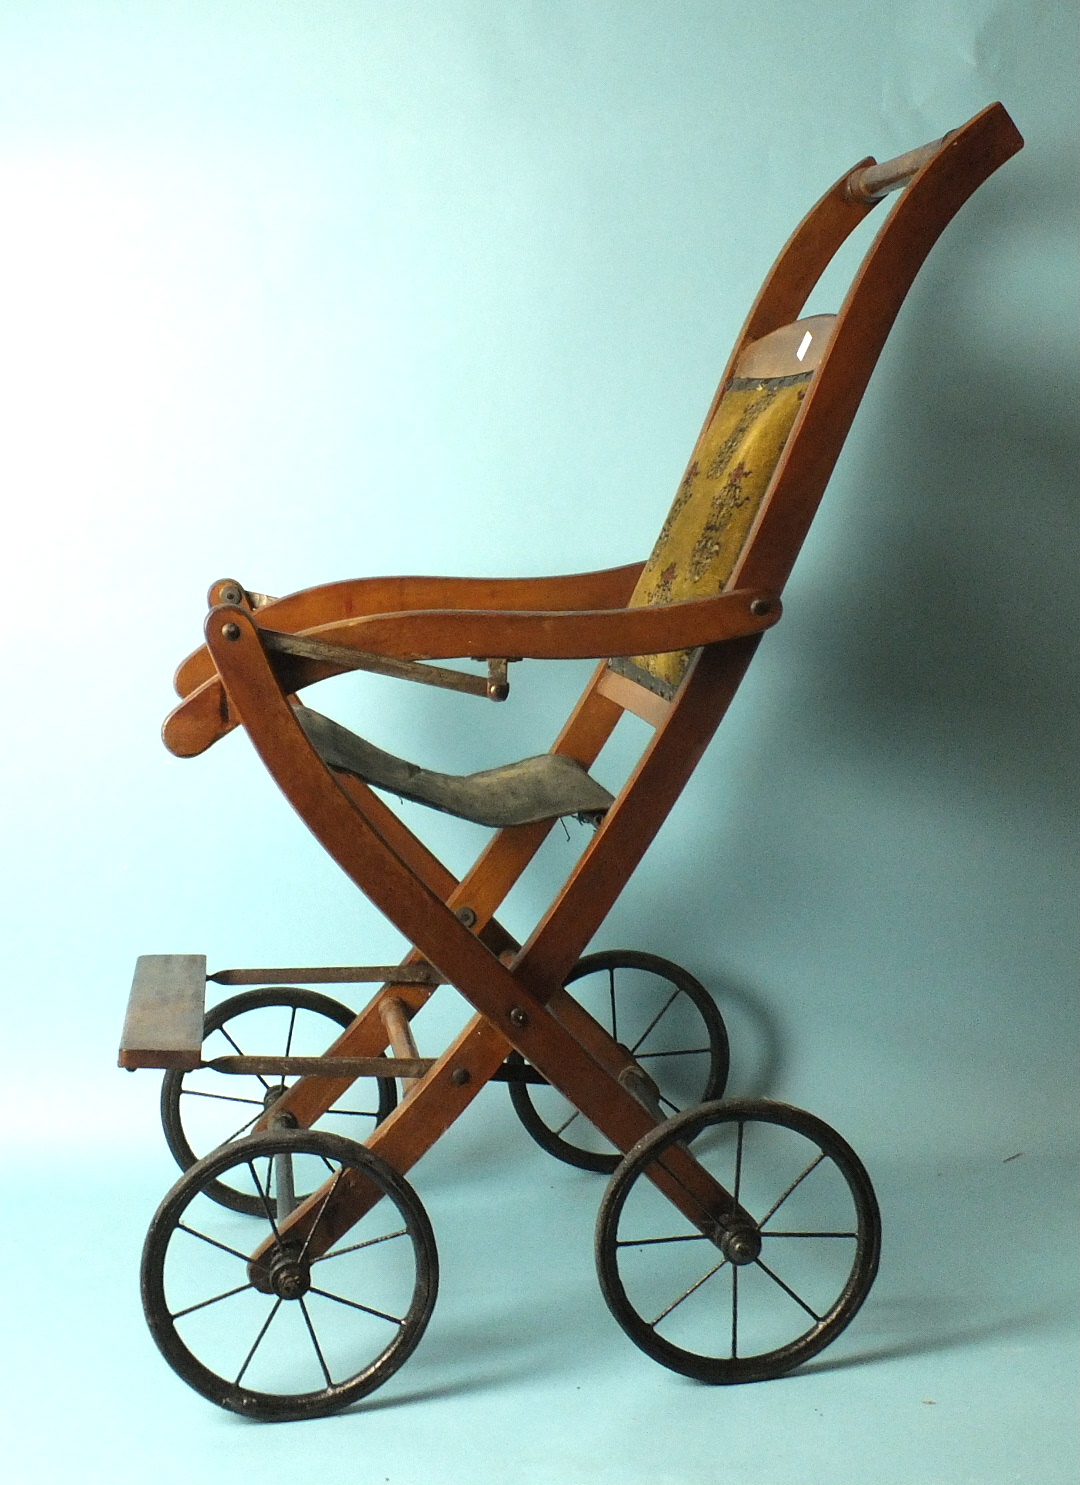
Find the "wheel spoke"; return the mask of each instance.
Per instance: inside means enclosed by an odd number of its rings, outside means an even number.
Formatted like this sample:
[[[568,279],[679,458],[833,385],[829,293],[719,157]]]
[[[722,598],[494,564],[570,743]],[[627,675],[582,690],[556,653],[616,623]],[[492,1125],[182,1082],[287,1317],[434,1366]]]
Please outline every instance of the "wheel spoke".
[[[706,1240],[704,1233],[692,1233],[690,1234],[676,1235],[660,1237],[628,1240],[622,1239],[616,1239],[616,1247],[637,1247],[649,1245],[693,1241]]]
[[[176,1320],[227,1298],[253,1288],[252,1283],[246,1283],[175,1312],[170,1312],[170,1319]]]
[[[739,1269],[738,1265],[732,1265],[732,1318],[731,1341],[731,1353],[732,1359],[737,1359],[738,1355],[738,1287]]]
[[[268,1193],[270,1182],[271,1157],[267,1157],[267,1189],[265,1190],[260,1182],[252,1159],[246,1162],[258,1191],[267,1218],[276,1239],[280,1244],[281,1239]]]
[[[733,1195],[736,1206],[739,1204],[745,1127],[745,1122],[741,1120],[738,1122],[735,1173]]]
[[[296,1021],[298,1007],[294,1004],[291,1008],[289,1024],[284,1053],[285,1058],[290,1056]]]
[[[399,1326],[405,1324],[404,1319],[389,1314],[314,1286],[311,1286],[309,1292],[361,1311]]]
[[[202,1090],[182,1087],[179,1092],[181,1096],[193,1096],[254,1106],[262,1110],[264,1106],[261,1100],[251,1099],[236,1095],[225,1095]]]
[[[239,1385],[267,1331],[283,1302],[281,1298],[277,1298],[266,1320],[261,1328],[236,1377],[234,1385]]]
[[[820,1322],[822,1318],[784,1281],[765,1264],[759,1257],[755,1262],[771,1279],[817,1322]]]
[[[638,1060],[672,1057],[681,1057],[710,1054],[712,1050],[710,1046],[646,1052],[639,1052],[632,1048]]]
[[[775,1237],[790,1238],[838,1238],[857,1239],[859,1235],[857,1231],[795,1231],[771,1230],[761,1235],[771,1238]]]
[[[799,1186],[826,1158],[825,1151],[820,1151],[818,1155],[810,1164],[788,1187],[759,1223],[759,1228],[763,1228],[775,1213]]]
[[[630,1049],[631,1055],[636,1055],[638,1049],[645,1041],[681,993],[681,989],[677,987],[638,1039]]]
[[[400,1237],[408,1235],[408,1228],[403,1228],[381,1236],[356,1243],[345,1248],[333,1250],[317,1256],[311,1260],[312,1264],[341,1256]]]
[[[344,1167],[339,1167],[335,1174],[321,1203],[317,1214],[310,1226],[299,1255],[299,1261],[303,1261],[306,1255],[313,1236],[322,1218],[328,1204],[342,1176]]]
[[[608,970],[609,986],[609,999],[611,1015],[612,1039],[618,1042],[617,1014],[615,988],[615,974],[614,967],[609,966]]]
[[[262,1107],[260,1106],[259,1110],[243,1124],[229,1135],[221,1144],[226,1144],[230,1143],[247,1130],[262,1116]]]
[[[721,1269],[728,1264],[728,1259],[725,1257],[668,1306],[653,1320],[647,1323],[650,1329],[653,1329],[665,1318]]]
[[[564,1131],[579,1117],[580,1111],[575,1109],[573,1113],[560,1125],[553,1132],[556,1137],[561,1136]]]
[[[331,1387],[334,1385],[319,1343],[306,1305],[302,1296],[298,1300],[314,1348],[326,1380],[327,1386]]]
[[[183,1231],[237,1258],[246,1263],[249,1257],[238,1250],[222,1243],[191,1227],[178,1220],[177,1225],[178,1230]]]
[[[327,1112],[330,1116],[345,1116],[371,1118],[377,1118],[377,1110],[359,1110],[343,1109],[335,1107],[331,1107]]]

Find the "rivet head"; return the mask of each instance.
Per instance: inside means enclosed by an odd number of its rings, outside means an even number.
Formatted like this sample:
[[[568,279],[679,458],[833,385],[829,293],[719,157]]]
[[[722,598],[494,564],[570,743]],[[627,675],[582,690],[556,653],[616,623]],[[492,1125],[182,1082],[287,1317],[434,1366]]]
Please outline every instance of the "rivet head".
[[[509,1013],[509,1020],[514,1026],[523,1027],[527,1025],[529,1019],[527,1014],[521,1007],[513,1007]]]
[[[460,922],[467,928],[471,928],[477,923],[477,914],[475,910],[468,906],[462,906],[455,910],[455,915]]]
[[[228,584],[220,590],[220,602],[230,604],[239,604],[243,598],[242,590],[236,584]]]
[[[764,598],[755,598],[750,605],[750,612],[755,616],[764,616],[771,612],[773,606],[771,600]]]
[[[468,1084],[471,1080],[471,1075],[468,1069],[464,1067],[459,1067],[454,1069],[450,1076],[450,1080],[453,1086],[462,1087]]]
[[[234,622],[231,621],[223,625],[221,633],[226,640],[234,641],[239,639],[241,635],[240,627]]]

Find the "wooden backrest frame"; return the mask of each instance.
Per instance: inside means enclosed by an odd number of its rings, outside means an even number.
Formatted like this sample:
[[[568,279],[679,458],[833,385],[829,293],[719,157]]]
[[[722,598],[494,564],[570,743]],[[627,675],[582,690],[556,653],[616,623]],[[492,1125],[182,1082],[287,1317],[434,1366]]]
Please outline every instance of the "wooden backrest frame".
[[[989,175],[1022,147],[1023,140],[1003,107],[994,103],[938,144],[906,185],[869,248],[838,313],[835,327],[726,590],[755,585],[780,593],[803,543],[888,333],[922,263],[955,212]],[[755,637],[704,648],[692,663],[683,684],[604,821],[523,950],[517,973],[538,991],[563,980],[596,931],[669,812],[731,702],[760,639]],[[798,318],[810,294],[839,247],[877,203],[861,199],[853,188],[861,172],[877,164],[871,156],[844,174],[803,219],[779,255],[743,325],[703,427],[707,426],[746,346]],[[586,710],[602,679],[602,667],[583,699]]]

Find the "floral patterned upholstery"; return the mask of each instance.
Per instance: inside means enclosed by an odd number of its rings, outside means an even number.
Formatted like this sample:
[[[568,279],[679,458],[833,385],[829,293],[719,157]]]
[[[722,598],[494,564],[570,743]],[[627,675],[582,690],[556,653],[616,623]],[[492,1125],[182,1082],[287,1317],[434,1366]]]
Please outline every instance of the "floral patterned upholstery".
[[[631,598],[631,606],[666,603],[721,593],[735,566],[803,400],[812,371],[781,377],[732,379],[699,441],[653,550]],[[611,668],[670,699],[689,668],[690,650],[662,654],[614,658]]]

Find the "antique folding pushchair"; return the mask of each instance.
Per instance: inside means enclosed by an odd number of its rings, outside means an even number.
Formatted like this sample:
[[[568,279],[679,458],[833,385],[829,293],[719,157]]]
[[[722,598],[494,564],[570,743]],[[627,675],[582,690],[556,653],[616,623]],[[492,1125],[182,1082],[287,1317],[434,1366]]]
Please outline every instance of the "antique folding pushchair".
[[[571,576],[500,580],[397,577],[338,582],[274,600],[226,579],[211,587],[204,646],[182,663],[164,741],[176,755],[193,756],[241,725],[275,781],[330,855],[414,946],[399,966],[223,970],[208,978],[243,990],[205,1013],[206,959],[195,955],[143,956],[136,969],[120,1057],[121,1066],[166,1068],[161,1104],[168,1141],[184,1172],[153,1218],[143,1257],[142,1293],[149,1326],[166,1359],[194,1388],[222,1406],[262,1419],[330,1414],[381,1385],[413,1351],[431,1315],[438,1281],[432,1227],[404,1175],[493,1077],[505,1080],[527,1129],[556,1156],[613,1175],[599,1211],[596,1254],[603,1296],[630,1339],[665,1366],[711,1383],[766,1379],[790,1370],[828,1345],[859,1310],[877,1273],[881,1222],[865,1168],[844,1140],[815,1116],[769,1100],[723,1099],[728,1046],[711,996],[681,967],[639,951],[582,955],[698,763],[780,603],[780,596],[887,334],[923,259],[958,207],[1023,142],[1004,109],[995,104],[943,139],[883,164],[864,159],[827,191],[784,246],[743,327],[666,522],[648,562]],[[510,662],[520,658],[593,658],[600,662],[549,753],[466,777],[435,773],[392,756],[298,701],[300,691],[327,677],[364,669],[503,700]],[[574,815],[596,826],[567,879],[523,945],[494,916],[558,818]],[[374,791],[378,789],[493,828],[494,836],[458,881]],[[891,191],[901,192],[836,314],[798,318],[814,285],[851,230]],[[439,1057],[420,1057],[409,1024],[440,983],[455,986],[477,1013]],[[615,795],[588,772],[626,710],[651,725],[647,746]],[[367,980],[381,987],[358,1015],[313,986]],[[453,659],[486,662],[486,673],[438,663]]]

